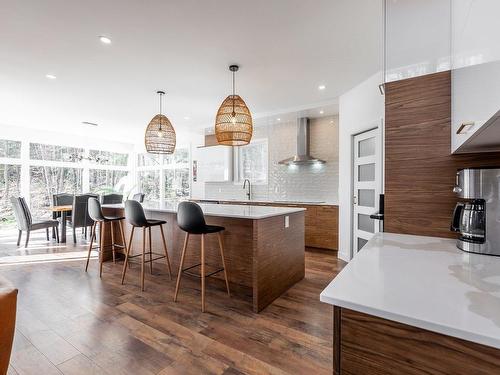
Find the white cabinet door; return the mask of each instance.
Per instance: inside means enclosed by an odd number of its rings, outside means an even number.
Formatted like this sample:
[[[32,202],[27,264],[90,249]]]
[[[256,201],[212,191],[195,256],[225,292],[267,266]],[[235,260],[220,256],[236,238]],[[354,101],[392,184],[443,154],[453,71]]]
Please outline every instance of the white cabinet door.
[[[451,8],[452,68],[454,69],[500,60],[500,40],[498,26],[498,19],[500,12],[500,1],[496,0],[451,0]]]
[[[198,161],[198,172],[203,181],[208,182],[223,182],[232,181],[233,175],[232,176],[233,168],[233,148],[226,146],[214,146],[210,147],[202,148],[200,153],[201,157]]]
[[[481,128],[482,125],[493,116],[496,112],[500,110],[500,61],[493,62],[460,68],[452,71],[452,118],[451,135],[452,139],[451,146],[451,153],[460,152],[459,147]],[[460,134],[456,133],[461,129],[462,125],[466,125]]]

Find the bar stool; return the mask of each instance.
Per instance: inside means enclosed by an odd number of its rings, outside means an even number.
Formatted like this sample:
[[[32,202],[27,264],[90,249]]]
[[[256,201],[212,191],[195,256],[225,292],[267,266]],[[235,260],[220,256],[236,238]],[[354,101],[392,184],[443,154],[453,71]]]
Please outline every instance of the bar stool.
[[[228,295],[230,298],[230,292],[224,254],[224,250],[223,241],[221,233],[225,228],[221,226],[207,225],[205,221],[203,212],[200,206],[193,202],[181,202],[178,207],[177,216],[177,222],[180,229],[186,232],[178,273],[174,298],[174,302],[176,302],[180,284],[182,272],[201,278],[201,286],[202,312],[205,312],[205,278],[220,272],[224,271],[225,281]],[[205,272],[205,234],[217,233],[223,268],[217,270],[207,275]],[[201,262],[193,266],[184,269],[184,260],[190,234],[197,235],[201,235]],[[201,265],[201,271],[200,276],[186,272],[191,269]]]
[[[172,279],[170,263],[163,229],[162,225],[168,223],[163,220],[156,220],[146,219],[143,207],[138,201],[132,200],[127,200],[125,203],[125,215],[126,219],[132,226],[129,242],[128,246],[126,250],[125,262],[123,267],[121,284],[123,284],[129,259],[141,256],[141,290],[144,291],[144,269],[145,263],[150,263],[150,273],[153,274],[153,261],[166,258],[170,279]],[[159,226],[160,228],[164,251],[164,255],[152,252],[151,229],[154,226]],[[142,249],[142,254],[133,255],[129,255],[131,249],[134,230],[138,227],[143,228]],[[145,260],[146,248],[146,229],[148,229],[149,235],[149,260]],[[159,256],[153,259],[153,255],[157,255]]]
[[[94,222],[92,225],[90,242],[85,270],[87,273],[93,243],[96,238],[96,231],[97,225],[99,222],[100,243],[98,247],[99,251],[99,261],[100,265],[99,276],[102,277],[103,260],[105,237],[105,224],[110,222],[111,243],[111,247],[113,259],[113,263],[116,263],[116,247],[127,250],[123,228],[123,222],[124,217],[104,216],[101,205],[97,199],[92,197],[88,199],[88,213],[90,217]],[[118,221],[123,245],[115,244],[115,238],[113,222],[115,222]]]

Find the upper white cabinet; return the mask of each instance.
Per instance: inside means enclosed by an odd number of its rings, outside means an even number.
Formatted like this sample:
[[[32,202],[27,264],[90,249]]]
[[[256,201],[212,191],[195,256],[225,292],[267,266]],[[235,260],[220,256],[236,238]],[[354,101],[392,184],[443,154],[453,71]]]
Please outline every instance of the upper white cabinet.
[[[451,34],[452,56],[452,68],[457,69],[469,66],[500,60],[500,32],[498,28],[498,19],[500,12],[500,1],[496,0],[451,0],[451,10],[452,30]]]
[[[226,146],[215,146],[211,147],[198,148],[198,156],[199,154],[198,166],[200,177],[200,179],[206,182],[225,182],[232,181],[233,177],[233,148]]]
[[[389,82],[449,70],[450,66],[450,0],[385,0],[385,80]]]
[[[500,12],[500,0],[452,0],[452,102],[451,153],[462,153],[499,150],[500,125],[495,119],[500,108],[500,35],[497,24],[497,19]]]

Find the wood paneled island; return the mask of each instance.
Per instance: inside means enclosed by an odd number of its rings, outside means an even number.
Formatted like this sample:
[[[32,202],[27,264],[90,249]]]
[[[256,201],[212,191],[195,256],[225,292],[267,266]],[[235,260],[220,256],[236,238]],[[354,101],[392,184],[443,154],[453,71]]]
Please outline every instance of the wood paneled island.
[[[304,235],[304,209],[297,207],[270,207],[266,206],[201,204],[208,224],[224,226],[226,229],[223,233],[226,263],[229,281],[232,286],[232,292],[240,293],[251,297],[254,311],[258,313],[297,282],[304,278],[305,268],[304,258],[305,254]],[[164,229],[167,243],[168,251],[174,274],[177,274],[185,233],[178,228],[176,218],[177,204],[144,204],[147,218],[167,220],[167,224]],[[218,248],[217,236],[207,235],[206,240],[206,262],[210,265],[207,270],[221,268],[221,260]],[[200,262],[200,236],[192,235],[189,240],[184,269]],[[105,215],[124,215],[123,205],[103,205]],[[131,254],[139,254],[142,250],[142,234],[135,232],[133,240]],[[153,251],[162,252],[160,231],[153,227],[152,234]],[[125,236],[128,243],[131,227],[125,222]],[[165,267],[164,263],[157,261],[155,267]],[[182,291],[178,300],[182,302]],[[104,238],[111,238],[108,234]]]

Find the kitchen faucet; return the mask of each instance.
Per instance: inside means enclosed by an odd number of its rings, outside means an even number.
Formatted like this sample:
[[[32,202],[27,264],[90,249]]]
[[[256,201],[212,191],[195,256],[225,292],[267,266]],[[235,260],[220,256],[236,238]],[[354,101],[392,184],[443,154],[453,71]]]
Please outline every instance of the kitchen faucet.
[[[247,185],[247,181],[248,183],[248,190],[246,194],[247,195],[247,199],[250,200],[251,198],[251,184],[249,179],[245,179],[244,182],[243,189],[245,189]]]

